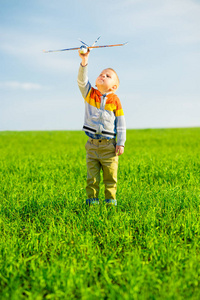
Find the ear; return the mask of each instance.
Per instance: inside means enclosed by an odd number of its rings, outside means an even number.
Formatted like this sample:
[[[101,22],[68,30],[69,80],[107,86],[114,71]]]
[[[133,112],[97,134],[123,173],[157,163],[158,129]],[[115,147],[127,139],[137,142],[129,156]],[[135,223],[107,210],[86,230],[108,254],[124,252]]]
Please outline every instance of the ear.
[[[114,85],[112,88],[113,91],[116,91],[117,89],[117,85]]]

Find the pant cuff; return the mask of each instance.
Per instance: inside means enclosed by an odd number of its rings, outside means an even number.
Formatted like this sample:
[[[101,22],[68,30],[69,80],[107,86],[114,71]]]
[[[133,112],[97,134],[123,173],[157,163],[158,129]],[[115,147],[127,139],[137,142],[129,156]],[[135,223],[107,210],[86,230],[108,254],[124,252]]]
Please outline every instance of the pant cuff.
[[[94,204],[99,204],[99,199],[97,198],[89,198],[87,199],[86,200],[86,204],[89,205],[94,205],[92,204],[96,205]]]
[[[107,204],[111,204],[117,206],[117,200],[113,199],[105,199],[105,203]]]

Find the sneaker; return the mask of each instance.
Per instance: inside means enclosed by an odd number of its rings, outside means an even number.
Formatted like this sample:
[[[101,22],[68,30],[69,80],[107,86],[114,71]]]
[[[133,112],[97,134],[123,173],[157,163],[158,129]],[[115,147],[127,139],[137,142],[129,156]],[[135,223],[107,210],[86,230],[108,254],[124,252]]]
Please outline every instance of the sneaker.
[[[105,199],[105,203],[110,205],[114,205],[117,206],[117,200],[113,199]]]
[[[99,205],[99,199],[97,198],[89,198],[87,199],[86,200],[86,204],[89,205]]]

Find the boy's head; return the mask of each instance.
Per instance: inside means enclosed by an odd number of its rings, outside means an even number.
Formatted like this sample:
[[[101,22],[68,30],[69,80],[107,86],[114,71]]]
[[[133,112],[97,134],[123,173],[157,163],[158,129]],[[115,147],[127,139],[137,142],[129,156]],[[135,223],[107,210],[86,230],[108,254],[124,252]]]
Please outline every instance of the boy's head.
[[[99,76],[97,77],[96,81],[96,85],[99,91],[103,94],[110,92],[116,92],[116,91],[119,86],[119,79],[117,74],[112,68],[108,68],[104,70],[103,70]]]

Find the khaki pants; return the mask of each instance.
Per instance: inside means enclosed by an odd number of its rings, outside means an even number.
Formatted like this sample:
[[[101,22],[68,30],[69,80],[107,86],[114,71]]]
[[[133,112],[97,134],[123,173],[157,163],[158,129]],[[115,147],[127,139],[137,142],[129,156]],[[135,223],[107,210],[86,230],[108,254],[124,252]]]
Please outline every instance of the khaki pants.
[[[98,198],[99,191],[100,175],[101,168],[103,171],[103,179],[105,186],[105,199],[116,199],[117,181],[118,157],[115,153],[116,142],[114,138],[109,140],[105,139],[96,140],[98,139],[91,139],[90,137],[85,146],[87,154],[86,158],[87,166],[87,183],[86,190],[88,198]]]

